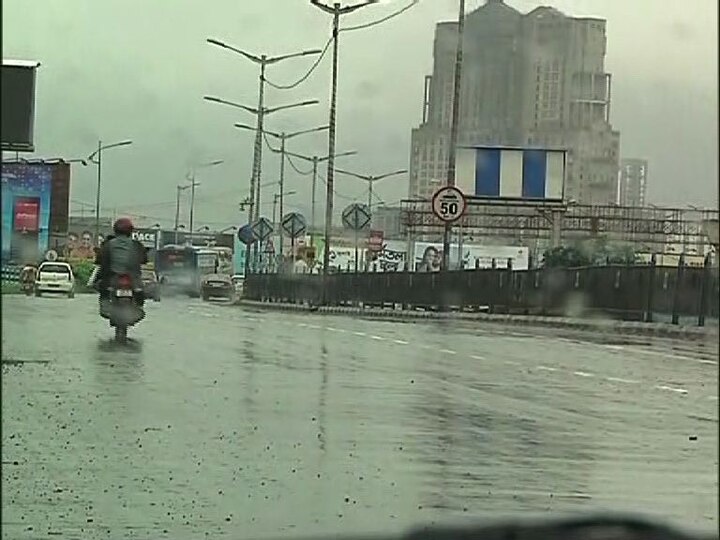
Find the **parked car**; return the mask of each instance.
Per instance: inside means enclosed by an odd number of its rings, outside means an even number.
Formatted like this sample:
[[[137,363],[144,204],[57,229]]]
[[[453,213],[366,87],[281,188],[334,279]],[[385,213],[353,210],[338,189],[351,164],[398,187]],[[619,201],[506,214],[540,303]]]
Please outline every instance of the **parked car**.
[[[235,291],[238,297],[242,296],[244,288],[244,275],[233,275],[231,279],[234,286]]]
[[[44,262],[39,266],[37,277],[34,288],[35,296],[39,297],[44,293],[59,293],[67,295],[70,298],[74,298],[75,290],[75,277],[71,267],[68,263],[62,262]]]
[[[224,298],[229,300],[233,300],[235,296],[235,289],[231,276],[224,274],[209,274],[202,279],[201,286],[201,293],[203,300],[208,300],[211,298]]]
[[[141,276],[145,297],[156,301],[160,301],[160,282],[154,269],[149,269],[143,268]]]

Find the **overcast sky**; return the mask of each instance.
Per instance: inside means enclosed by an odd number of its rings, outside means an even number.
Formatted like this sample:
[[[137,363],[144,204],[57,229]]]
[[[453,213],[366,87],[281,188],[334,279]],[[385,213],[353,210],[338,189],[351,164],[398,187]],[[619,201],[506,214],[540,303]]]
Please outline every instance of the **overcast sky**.
[[[233,122],[255,123],[253,115],[203,101],[206,93],[250,105],[257,104],[258,68],[240,57],[205,43],[210,36],[255,53],[280,54],[326,45],[331,18],[303,0],[33,0],[3,1],[3,57],[40,60],[35,131],[38,157],[83,157],[92,152],[99,138],[108,143],[132,138],[134,145],[104,153],[103,206],[169,224],[174,216],[175,190],[193,163],[224,158],[224,165],[200,171],[195,224],[216,227],[240,222],[238,203],[248,192],[254,134],[233,128]],[[716,0],[687,0],[679,2],[652,0],[507,0],[509,4],[523,12],[547,3],[570,15],[604,17],[608,22],[607,68],[613,75],[611,122],[621,133],[621,155],[649,159],[649,203],[670,205],[718,206],[718,37]],[[457,0],[421,0],[417,6],[379,27],[342,34],[337,151],[356,149],[359,155],[337,163],[356,172],[372,174],[409,167],[410,131],[421,119],[423,76],[431,72],[434,25],[456,17]],[[268,120],[268,129],[294,131],[328,123],[329,54],[310,79],[292,91],[268,90],[267,106],[319,98],[319,106],[273,114]],[[95,201],[95,168],[73,167],[72,201]],[[309,212],[310,180],[289,170],[286,189],[299,192],[287,199],[286,207]],[[268,79],[280,84],[292,83],[308,69],[312,60],[298,59],[268,68]],[[345,19],[345,24],[367,23],[404,5],[408,0],[384,0],[383,5],[367,7]],[[322,155],[327,152],[326,135],[321,133],[293,139],[287,147],[295,152]],[[336,206],[342,208],[353,197],[366,198],[364,182],[338,177]],[[390,204],[407,195],[407,178],[397,177],[376,185],[379,196]],[[277,179],[278,157],[266,152],[263,183]],[[270,216],[272,187],[266,187],[263,212]],[[471,10],[485,0],[467,0]]]

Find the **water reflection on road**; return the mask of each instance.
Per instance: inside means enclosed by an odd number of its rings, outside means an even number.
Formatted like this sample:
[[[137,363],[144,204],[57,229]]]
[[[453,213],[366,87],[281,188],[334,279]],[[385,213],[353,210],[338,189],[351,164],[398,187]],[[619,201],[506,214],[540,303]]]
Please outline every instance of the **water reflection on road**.
[[[83,538],[215,537],[240,538],[404,529],[413,524],[534,513],[557,513],[605,509],[641,511],[687,526],[716,527],[718,495],[717,346],[684,347],[681,354],[664,342],[614,345],[535,334],[500,333],[486,326],[470,329],[446,323],[401,324],[348,318],[251,311],[194,301],[168,300],[149,306],[148,318],[133,332],[133,348],[120,350],[108,343],[110,332],[97,317],[93,300],[79,297],[72,301],[3,297],[3,327],[3,538],[34,538],[56,532]]]

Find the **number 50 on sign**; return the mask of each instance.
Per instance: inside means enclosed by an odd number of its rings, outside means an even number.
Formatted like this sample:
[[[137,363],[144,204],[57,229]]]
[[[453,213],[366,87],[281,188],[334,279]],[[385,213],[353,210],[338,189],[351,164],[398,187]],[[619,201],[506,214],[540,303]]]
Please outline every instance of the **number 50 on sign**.
[[[446,186],[439,189],[432,197],[432,205],[433,213],[441,220],[447,223],[453,222],[463,216],[467,207],[467,202],[462,192],[456,186]]]

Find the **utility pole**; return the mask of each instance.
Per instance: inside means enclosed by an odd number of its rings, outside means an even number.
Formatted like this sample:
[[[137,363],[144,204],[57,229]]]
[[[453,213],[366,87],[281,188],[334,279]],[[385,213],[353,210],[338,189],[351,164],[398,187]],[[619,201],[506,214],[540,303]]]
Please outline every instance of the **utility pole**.
[[[459,0],[458,31],[458,39],[457,43],[453,95],[451,128],[448,152],[448,157],[447,186],[454,186],[456,179],[456,159],[459,125],[460,101],[462,77],[463,46],[465,19],[465,0]],[[446,223],[444,227],[443,242],[442,271],[449,271],[450,254],[451,223]]]
[[[180,204],[181,192],[187,189],[190,186],[183,186],[179,185],[176,186],[177,190],[176,197],[176,210],[175,215],[174,230],[175,234],[174,243],[177,244],[178,242],[178,236],[180,213]]]
[[[326,276],[329,272],[329,260],[333,207],[334,181],[334,168],[336,137],[337,84],[338,84],[339,23],[341,15],[347,14],[369,5],[377,2],[377,0],[367,0],[361,3],[344,7],[337,1],[331,6],[322,3],[318,0],[311,0],[311,4],[333,16],[332,35],[333,49],[331,95],[329,118],[328,157],[326,203],[325,228],[325,247],[323,261],[323,271]]]
[[[285,166],[285,144],[287,136],[287,132],[282,132],[280,138],[281,144],[280,151],[281,157],[279,187],[279,200],[280,220],[282,221],[284,217],[284,188]],[[281,261],[283,254],[283,229],[281,225],[279,228],[279,241],[278,252]]]

